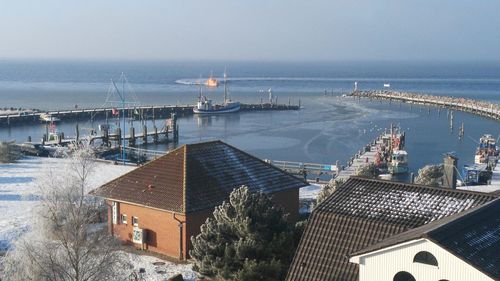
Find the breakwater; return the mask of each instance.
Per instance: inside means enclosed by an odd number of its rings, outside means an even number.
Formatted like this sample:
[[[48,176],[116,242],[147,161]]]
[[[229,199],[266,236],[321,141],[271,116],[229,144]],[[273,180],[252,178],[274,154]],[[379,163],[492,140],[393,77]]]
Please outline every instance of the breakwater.
[[[121,109],[110,108],[99,108],[81,109],[63,110],[43,112],[22,112],[15,114],[0,115],[0,127],[5,127],[17,125],[39,123],[43,122],[41,118],[43,114],[58,118],[62,121],[81,120],[100,120],[114,117],[113,113],[119,112],[121,116]],[[139,106],[125,109],[125,117],[130,118],[135,118],[141,120],[149,120],[169,118],[173,114],[180,116],[187,116],[193,114],[193,105],[152,105],[148,106]],[[251,111],[294,110],[300,109],[300,100],[298,105],[286,104],[272,104],[268,103],[254,104],[241,104],[240,111],[246,112]]]
[[[494,119],[495,120],[500,121],[500,104],[485,101],[466,98],[462,98],[445,96],[439,96],[406,92],[374,90],[360,91],[351,92],[350,96],[377,99],[383,99],[391,101],[399,101],[407,103],[437,106],[466,112]]]

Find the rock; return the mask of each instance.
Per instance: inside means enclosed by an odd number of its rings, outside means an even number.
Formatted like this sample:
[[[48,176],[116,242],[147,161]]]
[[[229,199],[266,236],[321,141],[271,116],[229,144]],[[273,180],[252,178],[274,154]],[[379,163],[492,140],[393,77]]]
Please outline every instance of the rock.
[[[169,281],[184,281],[182,274],[177,274],[173,276],[166,280]]]

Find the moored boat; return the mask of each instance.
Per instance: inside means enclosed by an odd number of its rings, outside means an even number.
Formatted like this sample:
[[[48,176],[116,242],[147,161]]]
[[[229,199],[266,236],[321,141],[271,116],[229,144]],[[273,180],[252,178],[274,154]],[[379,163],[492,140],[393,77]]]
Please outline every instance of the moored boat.
[[[408,162],[408,155],[406,151],[402,150],[396,150],[392,153],[391,157],[391,161],[388,166],[388,169],[391,174],[399,174],[406,173],[409,171]]]
[[[480,138],[479,145],[476,151],[475,158],[475,164],[490,164],[498,162],[500,150],[498,148],[496,144],[496,139],[492,135],[486,134]]]
[[[240,110],[240,103],[232,100],[228,98],[228,92],[226,80],[227,76],[224,72],[224,100],[222,104],[213,104],[212,100],[209,99],[203,95],[200,86],[200,91],[197,104],[193,107],[193,112],[197,114],[216,114],[231,113],[236,112]]]

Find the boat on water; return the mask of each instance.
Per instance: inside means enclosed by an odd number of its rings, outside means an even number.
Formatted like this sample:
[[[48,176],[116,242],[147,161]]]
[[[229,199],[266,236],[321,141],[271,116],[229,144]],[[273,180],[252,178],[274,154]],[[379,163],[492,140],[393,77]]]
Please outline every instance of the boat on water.
[[[475,164],[492,164],[498,162],[499,158],[500,151],[496,144],[496,140],[493,136],[489,134],[485,134],[480,138],[479,145],[476,151],[475,158]]]
[[[391,156],[391,161],[388,166],[389,173],[394,174],[399,174],[406,173],[409,171],[408,162],[408,155],[406,151],[402,150],[394,150]]]
[[[53,115],[46,113],[42,113],[44,114],[40,114],[40,120],[46,122],[50,122],[52,123],[61,121],[58,117],[54,116],[51,116]]]
[[[212,71],[210,77],[206,80],[204,84],[206,85],[204,86],[211,87],[218,87],[219,83],[218,80],[213,77],[213,74]]]
[[[384,83],[383,86],[385,88],[390,88],[390,83]]]
[[[224,100],[222,104],[214,104],[212,100],[209,99],[202,94],[201,86],[200,90],[197,104],[194,106],[193,111],[196,114],[216,114],[231,113],[236,112],[240,110],[240,103],[232,100],[228,98],[228,92],[227,85],[226,81],[227,77],[226,73],[224,73]]]

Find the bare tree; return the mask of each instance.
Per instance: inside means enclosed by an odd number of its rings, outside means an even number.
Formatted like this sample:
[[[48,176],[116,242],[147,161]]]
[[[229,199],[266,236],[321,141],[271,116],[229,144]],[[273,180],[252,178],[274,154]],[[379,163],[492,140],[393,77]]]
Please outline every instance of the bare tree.
[[[92,197],[87,196],[89,185],[89,180],[95,167],[93,154],[91,148],[85,147],[75,151],[69,158],[67,168],[63,171],[50,171],[38,183],[42,196],[41,203],[35,215],[32,229],[25,235],[13,244],[13,248],[7,254],[4,261],[5,271],[2,279],[15,281],[26,280],[82,281],[113,280],[124,280],[121,276],[128,264],[123,252],[117,251],[117,242],[106,231],[105,227],[96,223],[101,202]]]

